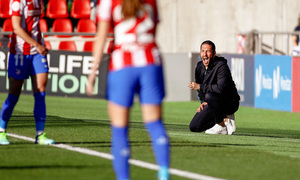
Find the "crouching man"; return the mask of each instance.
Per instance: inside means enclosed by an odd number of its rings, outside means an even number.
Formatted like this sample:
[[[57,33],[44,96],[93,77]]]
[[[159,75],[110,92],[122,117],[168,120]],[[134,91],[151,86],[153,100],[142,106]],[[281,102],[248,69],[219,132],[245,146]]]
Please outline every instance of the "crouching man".
[[[188,87],[192,90],[197,90],[199,99],[200,99],[201,103],[195,115],[190,123],[189,127],[192,132],[202,132],[204,131],[209,134],[220,134],[229,135],[233,134],[236,130],[235,122],[234,117],[234,113],[238,110],[240,97],[238,93],[234,82],[232,78],[230,70],[227,64],[227,60],[225,58],[216,56],[215,45],[213,42],[208,40],[203,42],[200,47],[200,53],[201,61],[198,62],[195,71],[195,82],[189,82]]]

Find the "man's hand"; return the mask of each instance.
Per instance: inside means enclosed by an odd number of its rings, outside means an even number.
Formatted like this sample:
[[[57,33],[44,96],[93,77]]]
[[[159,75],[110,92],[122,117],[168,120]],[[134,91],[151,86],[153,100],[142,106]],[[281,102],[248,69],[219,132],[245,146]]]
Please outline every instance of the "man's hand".
[[[198,113],[202,111],[203,110],[205,105],[207,105],[207,102],[203,102],[199,107],[197,110]]]
[[[189,82],[188,87],[192,90],[200,90],[200,84],[199,84],[195,82]]]

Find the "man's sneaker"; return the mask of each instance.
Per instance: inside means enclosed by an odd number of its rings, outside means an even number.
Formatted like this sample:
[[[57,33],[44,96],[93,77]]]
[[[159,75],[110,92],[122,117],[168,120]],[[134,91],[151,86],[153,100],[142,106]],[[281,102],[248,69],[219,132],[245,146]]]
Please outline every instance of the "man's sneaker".
[[[54,140],[52,139],[50,139],[46,137],[46,133],[43,133],[43,134],[36,136],[36,141],[35,142],[36,144],[45,145],[55,144]]]
[[[228,135],[233,135],[231,134],[235,133],[236,129],[235,120],[234,121],[235,117],[233,113],[232,115],[227,115],[227,122],[224,122],[226,127],[227,127],[228,133]]]
[[[169,180],[169,178],[170,180],[169,175],[170,177],[169,172],[167,167],[160,167],[158,173],[158,180]]]
[[[7,135],[5,131],[1,133],[0,134],[0,145],[7,145],[11,143],[7,140]]]
[[[213,127],[205,131],[205,133],[210,134],[218,134],[227,135],[228,133],[226,126],[222,127],[221,125],[217,124],[216,123]]]

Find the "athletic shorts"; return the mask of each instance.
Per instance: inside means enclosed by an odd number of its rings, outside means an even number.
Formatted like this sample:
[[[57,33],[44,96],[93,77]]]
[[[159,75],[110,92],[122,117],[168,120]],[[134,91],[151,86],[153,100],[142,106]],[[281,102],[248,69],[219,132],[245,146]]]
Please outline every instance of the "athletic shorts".
[[[28,79],[29,77],[30,76],[41,73],[48,73],[49,69],[47,59],[47,57],[42,55],[38,53],[39,54],[31,55],[18,55],[10,54],[9,58],[8,71],[8,76],[19,80]]]
[[[163,72],[163,68],[160,66],[152,65],[142,67],[130,67],[126,68],[116,71],[112,71],[108,73],[107,92],[107,99],[110,101],[128,108],[132,106],[134,97],[135,94],[139,94],[140,102],[142,104],[149,104],[160,105],[165,95],[164,83]]]

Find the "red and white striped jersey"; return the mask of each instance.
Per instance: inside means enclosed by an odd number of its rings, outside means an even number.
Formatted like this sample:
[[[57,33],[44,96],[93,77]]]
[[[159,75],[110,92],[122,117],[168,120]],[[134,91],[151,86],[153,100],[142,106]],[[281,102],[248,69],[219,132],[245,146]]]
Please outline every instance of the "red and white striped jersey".
[[[10,0],[10,15],[15,16],[20,16],[22,17],[21,21],[21,25],[24,30],[34,39],[41,44],[44,44],[44,42],[41,31],[39,25],[39,21],[40,17],[42,14],[42,0]],[[38,53],[35,47],[26,42],[20,37],[14,33],[11,39],[10,53],[13,54],[19,54],[30,55]]]
[[[124,19],[122,13],[122,0],[101,0],[98,10],[97,14],[99,21],[110,21],[114,30],[114,49],[112,53],[111,58],[109,69],[112,70],[118,70],[128,66],[137,67],[141,67],[153,64],[161,65],[161,57],[155,42],[155,36],[156,26],[159,20],[158,15],[157,9],[156,0],[143,0],[144,7],[145,11],[141,11],[137,17],[127,18],[129,19]]]

